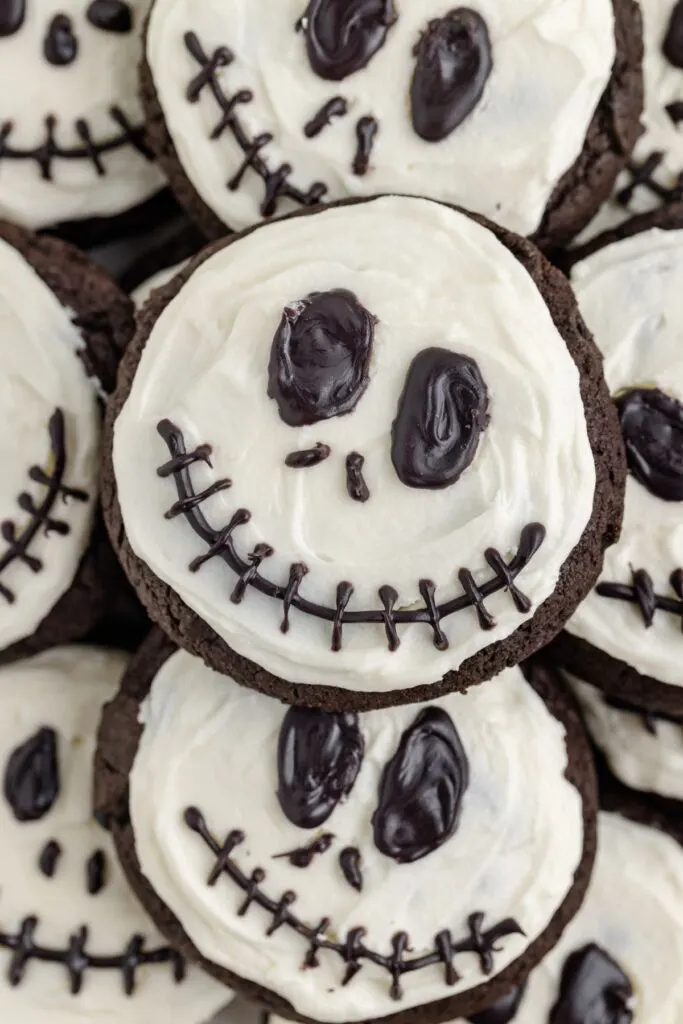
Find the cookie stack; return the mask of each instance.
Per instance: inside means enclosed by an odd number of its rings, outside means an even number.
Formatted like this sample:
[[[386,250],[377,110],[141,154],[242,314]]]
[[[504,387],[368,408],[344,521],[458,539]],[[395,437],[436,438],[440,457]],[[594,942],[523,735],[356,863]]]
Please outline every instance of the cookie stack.
[[[679,650],[683,642],[683,363],[678,354],[683,234],[673,155],[645,171],[664,129],[677,136],[683,4],[647,0],[644,23],[635,0],[477,1],[470,8],[405,0],[151,0],[0,6],[0,72],[27,79],[28,53],[42,63],[0,125],[0,306],[6,354],[0,405],[5,482],[0,491],[0,727],[4,853],[0,860],[0,1008],[10,1020],[151,1022],[206,1023],[238,994],[219,1021],[244,1024],[266,1010],[272,1024],[448,1024],[677,1024],[682,1015],[683,853]],[[130,238],[111,264],[131,298],[66,237],[108,261],[122,232]],[[625,223],[623,210],[648,194],[659,207]],[[162,217],[160,241],[150,252],[140,240]],[[50,82],[63,106],[39,116]],[[188,216],[179,222],[165,180]]]

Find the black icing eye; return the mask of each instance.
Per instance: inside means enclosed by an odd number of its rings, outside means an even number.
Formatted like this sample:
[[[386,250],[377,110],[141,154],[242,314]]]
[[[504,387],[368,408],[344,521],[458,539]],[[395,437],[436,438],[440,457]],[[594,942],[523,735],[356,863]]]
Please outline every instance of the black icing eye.
[[[478,13],[467,8],[456,8],[440,19],[431,21],[414,50],[417,60],[411,87],[412,121],[415,132],[427,142],[439,142],[446,138],[469,116],[480,100],[493,65],[490,39],[486,23]]]
[[[662,47],[663,53],[667,60],[674,66],[678,68],[683,68],[683,0],[677,0],[673,8],[670,20]]]
[[[26,13],[26,4],[25,0],[0,0],[0,37],[5,37],[10,36],[17,32],[22,26],[24,22]]]
[[[55,66],[68,66],[76,59],[78,52],[78,41],[74,33],[71,19],[63,14],[56,14],[50,23],[44,42],[44,54],[46,59]]]
[[[629,468],[634,477],[655,496],[667,501],[683,501],[683,405],[677,400],[668,396],[658,389],[632,389],[616,400],[627,453]]]
[[[133,19],[130,5],[122,0],[92,0],[87,11],[87,19],[96,28],[115,33],[127,33],[133,30]]]
[[[10,757],[6,767],[4,779],[4,795],[18,822],[28,822],[40,820],[53,808],[60,791],[60,782],[57,757],[57,736],[53,729],[42,728],[22,745],[16,748]]]
[[[365,391],[369,382],[368,372],[374,336],[375,319],[351,292],[341,289],[314,294],[286,308],[273,341],[270,358],[268,395],[277,402],[282,420],[290,426],[299,427],[351,412]]]
[[[550,1013],[550,1024],[629,1024],[633,1019],[633,1012],[627,1005],[633,994],[631,982],[615,961],[597,945],[591,944],[571,955],[566,962],[562,974],[559,999]]]
[[[300,24],[306,35],[308,56],[312,69],[319,77],[329,80],[340,81],[366,66],[384,43],[388,32],[398,17],[392,0],[311,0]]]
[[[327,713],[322,711],[292,708],[287,712],[280,732],[278,748],[278,798],[284,814],[296,826],[307,829],[317,828],[328,819],[339,802],[351,792],[361,767],[364,750],[364,743],[356,715]]]
[[[453,835],[457,827],[463,797],[469,782],[469,763],[457,731],[449,715],[441,709],[430,707],[420,713],[411,727],[404,733],[397,751],[384,770],[380,785],[379,805],[373,817],[374,842],[380,852],[400,863],[412,863],[435,851]]]
[[[475,360],[444,349],[428,348],[417,355],[409,369],[392,430],[392,460],[399,479],[409,487],[438,489],[453,485],[473,461],[483,432],[488,424],[488,390]]]

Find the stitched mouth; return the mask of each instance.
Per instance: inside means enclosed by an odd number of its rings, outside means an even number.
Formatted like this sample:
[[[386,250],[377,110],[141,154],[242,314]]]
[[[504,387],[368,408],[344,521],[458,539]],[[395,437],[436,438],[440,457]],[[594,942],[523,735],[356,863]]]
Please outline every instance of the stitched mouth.
[[[93,955],[86,951],[89,934],[87,926],[79,927],[69,938],[68,948],[62,949],[44,946],[35,942],[35,933],[40,921],[34,915],[24,918],[15,934],[8,934],[0,930],[0,948],[12,952],[6,974],[9,982],[15,988],[25,977],[27,966],[33,961],[62,965],[68,973],[71,995],[78,995],[82,988],[85,972],[90,969],[101,970],[118,970],[122,972],[123,989],[126,996],[132,996],[135,990],[137,971],[142,967],[154,964],[169,964],[174,982],[179,983],[185,979],[186,967],[183,958],[168,947],[161,947],[145,950],[145,938],[140,935],[134,935],[124,950],[114,955]]]
[[[146,142],[144,128],[132,124],[122,109],[113,105],[108,112],[116,130],[112,135],[100,140],[95,139],[86,119],[77,119],[73,126],[76,137],[80,140],[78,144],[70,147],[65,147],[56,142],[56,130],[60,121],[53,115],[46,115],[44,120],[45,132],[43,142],[35,148],[22,148],[13,146],[11,140],[16,127],[12,120],[5,120],[0,128],[0,162],[4,159],[19,161],[34,161],[40,169],[42,178],[49,181],[53,179],[53,163],[59,160],[90,162],[100,177],[108,173],[103,156],[129,145],[150,162],[155,158]]]

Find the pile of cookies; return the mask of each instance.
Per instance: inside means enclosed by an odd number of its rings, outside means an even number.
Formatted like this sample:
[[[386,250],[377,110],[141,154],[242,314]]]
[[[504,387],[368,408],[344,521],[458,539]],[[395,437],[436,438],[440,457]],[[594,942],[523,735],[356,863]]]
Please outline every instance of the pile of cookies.
[[[0,0],[0,319],[5,368],[0,378],[0,825],[0,1019],[9,1021],[210,1024],[285,1024],[681,1024],[683,995],[683,333],[683,1],[668,0],[472,0],[471,6],[409,0]]]

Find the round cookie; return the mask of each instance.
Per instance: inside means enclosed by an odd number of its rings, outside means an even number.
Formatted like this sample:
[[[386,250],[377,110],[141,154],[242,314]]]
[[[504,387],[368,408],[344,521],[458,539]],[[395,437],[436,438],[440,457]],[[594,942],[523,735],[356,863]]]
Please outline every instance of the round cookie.
[[[550,676],[535,674],[530,686],[517,668],[508,670],[500,686],[480,687],[421,705],[355,715],[292,708],[243,688],[172,645],[159,631],[141,650],[104,717],[96,761],[96,808],[111,825],[123,866],[146,907],[173,944],[227,984],[272,1008],[300,1020],[405,1022],[416,1016],[427,1024],[477,1010],[518,982],[552,945],[580,905],[589,878],[594,850],[594,766],[575,704]]]
[[[174,1024],[204,1024],[231,997],[225,988],[195,969],[191,969],[166,944],[128,888],[116,858],[112,837],[93,819],[91,809],[92,761],[102,704],[113,697],[128,660],[120,653],[87,647],[63,647],[0,669],[0,825],[2,833],[2,857],[0,861],[0,1015],[3,1020],[34,1024],[68,1024],[106,1019],[111,1024],[164,1024],[172,1004]]]
[[[632,1020],[676,1024],[683,1012],[683,988],[678,967],[683,951],[681,928],[683,924],[683,854],[678,844],[667,834],[613,813],[602,812],[599,817],[596,867],[586,900],[557,945],[533,972],[526,986],[516,989],[488,1010],[468,1018],[470,1024],[553,1024],[564,1021],[573,1024],[626,1024]],[[271,1014],[267,1024],[285,1024],[283,1019]]]
[[[36,237],[0,221],[0,312],[3,373],[0,382],[0,463],[3,469],[0,491],[0,663],[84,635],[104,612],[108,595],[117,587],[120,573],[99,520],[98,502],[102,399],[114,386],[119,358],[133,331],[132,305],[105,274],[80,253],[57,240]]]
[[[605,388],[601,364],[565,281],[530,244],[453,209],[424,199],[384,197],[332,207],[267,224],[208,249],[144,308],[109,410],[104,469],[105,515],[117,553],[152,617],[180,645],[245,684],[295,703],[332,709],[372,709],[467,687],[513,665],[550,640],[594,582],[605,546],[618,536],[625,468],[616,415]]]
[[[155,0],[148,24],[142,82],[149,137],[177,195],[210,238],[222,237],[227,227],[239,230],[267,217],[326,201],[391,192],[422,195],[470,208],[543,245],[557,246],[579,233],[608,195],[638,136],[642,97],[640,13],[633,0],[563,0],[559,4],[530,0],[507,7],[492,0],[479,0],[464,8],[441,2],[370,0],[349,7],[332,0],[282,0],[274,10],[267,0],[210,0],[199,5],[190,0]]]
[[[683,714],[683,634],[680,627],[683,615],[683,373],[679,322],[683,279],[683,207],[679,206],[637,219],[603,238],[604,247],[572,269],[572,282],[583,314],[605,358],[605,376],[620,413],[630,471],[627,487],[624,524],[620,541],[606,553],[600,583],[575,612],[553,649],[553,655],[573,673],[617,697],[644,708],[675,715]]]
[[[151,0],[2,0],[0,7],[0,90],[4,99],[0,129],[0,216],[34,229],[121,215],[147,202],[163,185],[162,177],[145,140],[136,73],[144,21]],[[142,216],[157,215],[155,202],[135,212],[138,228]]]

